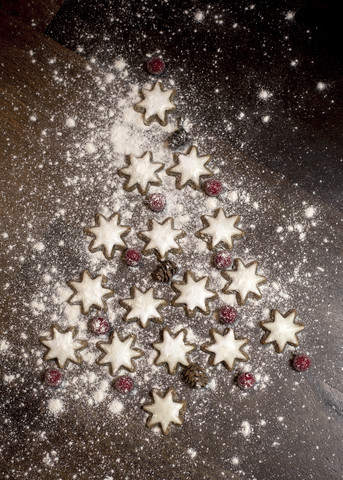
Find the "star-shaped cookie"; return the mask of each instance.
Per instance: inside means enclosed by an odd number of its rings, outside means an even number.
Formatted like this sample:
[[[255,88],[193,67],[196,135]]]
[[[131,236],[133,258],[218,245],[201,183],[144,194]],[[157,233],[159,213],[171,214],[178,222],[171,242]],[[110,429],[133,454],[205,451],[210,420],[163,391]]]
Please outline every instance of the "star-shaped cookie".
[[[159,352],[159,354],[154,361],[155,365],[159,365],[166,364],[170,374],[175,374],[178,364],[188,366],[189,364],[187,354],[196,348],[195,344],[186,343],[187,329],[182,329],[173,334],[167,327],[162,330],[162,342],[157,342],[153,343],[154,348]]]
[[[216,248],[221,244],[229,249],[233,249],[233,240],[243,236],[244,232],[237,227],[241,217],[235,215],[227,217],[223,209],[220,208],[215,211],[213,216],[205,215],[201,217],[202,223],[206,227],[196,233],[198,237],[208,241],[208,246],[211,251]]]
[[[180,253],[183,251],[177,241],[187,234],[182,230],[178,230],[174,228],[174,221],[171,217],[167,217],[162,223],[160,223],[153,219],[148,223],[149,230],[138,232],[138,237],[147,243],[143,249],[143,253],[148,253],[154,250],[160,260],[165,259],[168,252],[176,253]]]
[[[289,344],[296,346],[300,343],[297,337],[297,333],[301,332],[304,328],[304,325],[300,323],[295,324],[294,322],[296,315],[296,310],[289,310],[284,316],[277,310],[273,310],[271,313],[272,321],[268,322],[261,322],[260,326],[267,332],[264,336],[261,341],[263,344],[274,343],[275,349],[277,353],[282,353],[288,343]]]
[[[136,187],[141,195],[146,195],[150,185],[161,186],[161,180],[157,174],[160,171],[164,168],[164,164],[159,162],[152,162],[152,153],[148,151],[144,153],[142,157],[137,157],[132,154],[128,157],[127,161],[128,165],[125,167],[117,171],[119,175],[126,178],[126,181],[123,187],[128,191],[133,191]]]
[[[171,303],[175,306],[183,306],[188,317],[193,317],[198,309],[200,311],[205,315],[209,315],[210,311],[208,303],[217,297],[217,294],[208,288],[209,280],[208,276],[201,277],[198,281],[194,274],[190,271],[186,271],[184,275],[184,282],[174,282],[170,285],[177,294]]]
[[[149,125],[155,120],[163,126],[167,126],[167,114],[173,112],[176,108],[172,101],[175,95],[176,91],[172,89],[164,90],[161,82],[156,82],[154,86],[150,90],[146,89],[141,89],[142,100],[134,106],[136,111],[143,113],[143,121],[145,125]]]
[[[71,327],[63,331],[56,325],[52,325],[50,338],[48,337],[40,337],[39,339],[41,343],[49,349],[44,356],[44,360],[56,359],[59,368],[64,368],[68,363],[70,361],[77,364],[81,364],[83,360],[81,356],[76,353],[78,351],[87,347],[88,343],[87,341],[79,340],[74,340],[77,334],[77,330],[76,327]]]
[[[246,265],[239,259],[234,259],[233,268],[234,269],[222,272],[222,276],[231,283],[225,285],[222,292],[227,293],[236,292],[237,301],[241,305],[245,304],[249,294],[250,294],[257,299],[261,298],[262,295],[258,286],[266,282],[267,281],[266,277],[256,274],[258,263],[254,261]]]
[[[211,354],[209,364],[216,365],[222,362],[228,370],[233,370],[236,361],[247,361],[249,358],[247,354],[241,348],[250,341],[246,338],[236,338],[233,329],[225,329],[222,335],[217,329],[210,329],[210,336],[213,340],[200,346],[202,350]]]
[[[162,323],[163,319],[160,310],[166,306],[169,302],[161,298],[156,298],[154,289],[151,288],[144,292],[135,286],[131,287],[131,298],[119,300],[121,305],[129,311],[124,315],[124,320],[129,322],[136,321],[144,328],[148,326],[150,321],[151,320],[158,323]]]
[[[151,415],[147,421],[147,426],[150,428],[156,425],[160,424],[162,432],[166,435],[170,433],[171,428],[170,424],[173,423],[177,425],[182,425],[183,421],[183,417],[186,409],[186,401],[178,402],[176,398],[176,393],[173,387],[170,387],[166,392],[164,397],[162,393],[154,389],[150,392],[154,403],[144,405],[143,409]]]
[[[83,230],[86,234],[93,237],[93,239],[89,245],[90,252],[102,251],[106,259],[109,260],[113,258],[116,249],[122,250],[126,248],[126,244],[122,237],[127,235],[130,230],[129,226],[120,225],[120,215],[117,213],[112,214],[109,219],[98,213],[95,217],[95,226],[91,227],[87,227]]]
[[[90,309],[94,307],[100,310],[107,311],[106,299],[114,295],[114,290],[104,287],[107,279],[104,275],[100,275],[94,278],[90,275],[89,271],[86,270],[81,273],[79,281],[69,281],[68,283],[73,292],[68,301],[71,305],[80,305],[81,312],[85,315],[89,313]]]
[[[102,355],[96,360],[99,365],[109,365],[110,373],[111,375],[115,375],[117,371],[123,368],[131,372],[135,372],[136,368],[133,358],[139,358],[145,354],[140,348],[132,348],[136,340],[136,335],[130,335],[122,340],[117,332],[112,332],[109,342],[97,342],[97,347],[103,351]]]
[[[194,189],[199,189],[201,185],[200,184],[202,177],[209,177],[213,175],[213,172],[206,167],[212,157],[210,155],[200,156],[198,154],[198,148],[192,145],[186,154],[179,153],[174,154],[175,164],[166,171],[168,175],[176,176],[176,186],[179,190],[189,184]]]

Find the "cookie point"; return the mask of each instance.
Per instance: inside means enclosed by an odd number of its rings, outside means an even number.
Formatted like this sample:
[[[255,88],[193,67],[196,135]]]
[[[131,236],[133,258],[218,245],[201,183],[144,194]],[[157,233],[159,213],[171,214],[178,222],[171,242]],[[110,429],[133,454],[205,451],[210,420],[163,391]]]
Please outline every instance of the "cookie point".
[[[49,386],[56,387],[62,382],[63,378],[62,372],[59,370],[55,368],[50,368],[45,372],[44,379],[45,384]]]
[[[128,266],[137,266],[141,261],[141,257],[142,259],[141,253],[136,249],[127,249],[125,253],[125,258],[124,256],[125,261]]]
[[[310,368],[311,364],[311,358],[304,354],[299,354],[295,356],[293,360],[293,366],[295,370],[301,372],[306,371]]]
[[[165,68],[165,64],[162,58],[158,57],[153,57],[148,60],[146,65],[147,67],[148,72],[155,75],[159,75],[163,72]]]

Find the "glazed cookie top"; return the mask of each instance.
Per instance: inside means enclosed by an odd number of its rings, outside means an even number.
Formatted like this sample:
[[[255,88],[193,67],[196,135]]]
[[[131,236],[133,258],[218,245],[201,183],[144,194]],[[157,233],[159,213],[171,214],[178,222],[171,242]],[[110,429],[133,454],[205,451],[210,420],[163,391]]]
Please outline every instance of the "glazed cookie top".
[[[104,365],[109,364],[111,375],[115,375],[116,372],[123,368],[131,372],[135,372],[135,365],[133,359],[142,357],[144,353],[140,348],[132,348],[136,340],[135,335],[130,335],[122,340],[117,332],[112,332],[109,342],[98,342],[97,347],[104,352],[102,354],[97,360],[98,365]]]
[[[271,314],[273,320],[269,322],[261,322],[261,327],[269,333],[262,339],[262,343],[275,343],[275,349],[278,353],[282,353],[288,343],[295,346],[299,345],[299,341],[296,335],[304,329],[304,325],[300,323],[296,324],[294,322],[296,315],[296,310],[290,310],[284,315],[277,310],[273,310]]]
[[[163,434],[170,434],[170,424],[173,423],[179,425],[183,424],[183,413],[186,407],[186,402],[179,402],[175,401],[175,395],[176,393],[173,387],[170,387],[164,395],[156,390],[154,389],[150,392],[153,399],[153,403],[144,405],[143,409],[152,415],[147,422],[147,426],[150,427],[160,424]]]
[[[86,234],[94,237],[89,246],[89,250],[93,252],[102,250],[105,258],[109,260],[113,258],[116,249],[123,250],[126,246],[126,244],[122,237],[128,235],[130,228],[129,226],[120,225],[120,216],[118,213],[114,213],[108,218],[98,213],[95,218],[95,226],[91,227],[86,227],[84,230]]]
[[[164,168],[164,164],[162,163],[152,161],[153,157],[151,152],[146,152],[140,157],[136,157],[135,155],[131,154],[127,160],[128,166],[123,168],[118,171],[119,176],[123,176],[127,179],[124,186],[125,190],[131,191],[137,188],[137,189],[141,195],[145,195],[148,191],[151,184],[157,186],[161,184],[161,180],[157,174],[160,171]]]
[[[187,234],[182,230],[178,230],[174,228],[174,220],[170,217],[169,217],[160,223],[153,219],[149,223],[149,230],[142,231],[138,233],[139,238],[143,239],[147,243],[142,252],[146,253],[151,251],[155,251],[161,260],[165,258],[168,252],[181,253],[182,250],[177,241]]]
[[[251,294],[258,299],[262,296],[259,286],[267,281],[266,277],[257,274],[257,262],[255,261],[245,265],[241,259],[235,259],[233,270],[222,272],[223,277],[232,283],[226,285],[223,290],[224,293],[236,292],[237,296],[237,300],[239,304],[243,305],[245,304],[249,294]]]
[[[211,159],[211,155],[199,156],[198,153],[198,149],[196,146],[192,146],[186,154],[179,153],[175,154],[175,165],[167,170],[167,174],[176,176],[176,185],[179,190],[188,184],[195,189],[200,189],[200,182],[202,177],[209,177],[213,175],[212,171],[207,168],[207,165]]]
[[[82,357],[75,352],[85,348],[88,344],[88,341],[79,340],[75,340],[77,333],[76,327],[71,327],[63,331],[56,325],[51,326],[51,337],[41,337],[40,342],[49,349],[44,356],[45,361],[46,360],[56,359],[59,368],[63,368],[67,365],[69,361],[78,364],[82,363]]]
[[[89,272],[86,270],[81,273],[79,281],[69,281],[69,286],[74,292],[68,301],[72,305],[80,305],[81,312],[84,314],[88,314],[92,307],[105,310],[107,310],[106,299],[113,295],[114,291],[111,289],[105,287],[106,279],[105,275],[100,275],[93,278]]]
[[[150,89],[142,89],[141,92],[143,99],[135,105],[135,110],[139,112],[143,112],[143,120],[146,125],[150,125],[155,120],[159,122],[163,126],[167,126],[167,114],[175,110],[176,108],[172,101],[172,100],[175,95],[175,90],[171,89],[164,90],[161,82],[156,82],[154,86]]]
[[[208,245],[211,251],[221,244],[232,250],[233,246],[233,239],[242,237],[245,233],[237,227],[241,217],[235,215],[227,217],[223,209],[221,207],[215,211],[213,216],[205,215],[201,217],[203,223],[206,227],[197,232],[197,236],[205,240],[209,238]]]
[[[247,361],[249,357],[242,349],[243,346],[247,344],[249,340],[246,338],[236,338],[233,329],[226,329],[222,334],[215,329],[211,329],[210,334],[213,341],[202,345],[201,349],[211,354],[210,361],[211,365],[217,365],[222,362],[223,362],[228,369],[233,370],[236,360]]]
[[[144,292],[135,286],[131,288],[131,298],[124,299],[120,300],[120,304],[125,308],[129,310],[126,314],[124,318],[127,321],[136,321],[144,328],[149,325],[149,321],[152,320],[158,323],[162,323],[163,319],[160,310],[168,304],[168,302],[162,298],[156,298],[154,289],[152,287]]]
[[[178,364],[188,366],[189,364],[187,354],[196,348],[196,344],[190,344],[186,342],[187,331],[186,329],[182,329],[173,334],[168,328],[163,328],[162,335],[163,339],[162,342],[157,342],[153,343],[154,348],[160,353],[155,360],[155,365],[167,364],[168,370],[170,374],[175,374]]]

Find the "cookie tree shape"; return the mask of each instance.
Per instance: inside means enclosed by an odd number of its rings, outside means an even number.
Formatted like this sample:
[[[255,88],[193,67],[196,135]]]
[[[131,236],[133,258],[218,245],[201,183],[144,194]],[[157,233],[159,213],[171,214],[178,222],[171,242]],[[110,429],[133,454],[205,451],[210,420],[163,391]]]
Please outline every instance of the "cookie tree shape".
[[[217,297],[217,294],[208,288],[209,280],[207,276],[201,277],[198,281],[192,272],[186,271],[184,275],[184,283],[173,282],[171,286],[178,295],[173,299],[172,304],[175,306],[180,306],[184,307],[186,314],[192,318],[197,310],[201,311],[204,315],[209,315],[210,311],[208,303]]]
[[[154,389],[150,392],[154,403],[144,405],[143,409],[151,415],[147,421],[147,426],[150,428],[159,424],[164,435],[170,434],[171,427],[170,424],[173,423],[177,425],[182,425],[183,421],[183,417],[186,409],[186,401],[178,402],[176,397],[176,393],[173,387],[170,387],[166,392],[164,397],[162,393]]]
[[[148,191],[150,185],[161,186],[161,180],[157,174],[160,171],[164,168],[164,164],[162,163],[152,161],[152,153],[148,151],[144,153],[142,157],[137,157],[132,154],[128,157],[127,161],[128,165],[118,171],[119,175],[126,178],[126,181],[123,187],[128,191],[133,191],[136,187],[141,195],[145,195]]]
[[[175,95],[176,91],[172,89],[168,90],[164,90],[161,82],[156,82],[154,86],[150,90],[146,89],[141,89],[142,100],[134,106],[136,111],[143,113],[143,121],[145,125],[149,125],[155,120],[163,126],[167,126],[167,114],[174,111],[176,108],[172,101]]]
[[[91,308],[94,307],[100,310],[107,311],[106,299],[114,295],[114,290],[104,287],[107,279],[104,275],[100,275],[94,278],[90,275],[89,271],[86,270],[81,273],[80,277],[80,281],[69,281],[68,283],[70,287],[74,292],[68,301],[72,305],[80,305],[81,311],[84,314],[88,314]]]
[[[205,228],[196,233],[197,236],[205,240],[208,240],[208,247],[212,250],[221,245],[225,246],[229,249],[233,249],[233,240],[243,236],[244,232],[237,227],[241,217],[235,215],[233,216],[227,217],[223,209],[220,208],[215,211],[213,216],[203,215],[201,219]]]
[[[156,342],[152,344],[159,353],[158,357],[153,361],[157,365],[167,364],[169,374],[175,374],[178,364],[188,366],[189,362],[187,356],[188,353],[195,349],[196,345],[192,344],[186,342],[187,331],[186,329],[182,329],[173,334],[168,328],[164,328],[162,332],[162,342]]]
[[[97,347],[104,352],[102,354],[97,360],[98,365],[109,365],[111,375],[115,375],[121,368],[123,368],[131,372],[135,372],[136,368],[133,358],[139,358],[145,354],[140,348],[132,348],[136,340],[136,335],[130,335],[122,340],[117,332],[112,332],[109,342],[97,342]]]
[[[100,214],[96,214],[95,219],[95,226],[91,227],[86,227],[84,230],[86,234],[93,237],[89,247],[90,252],[103,251],[104,256],[108,260],[112,259],[116,250],[122,250],[126,248],[126,244],[122,237],[128,235],[130,228],[129,226],[120,225],[120,214],[115,213],[108,218],[107,218]]]
[[[121,305],[128,310],[124,318],[124,320],[129,322],[136,321],[144,328],[148,326],[150,320],[154,321],[161,324],[163,320],[160,310],[168,304],[168,302],[162,298],[157,298],[154,296],[155,292],[153,287],[144,292],[135,286],[131,288],[131,298],[119,300]]]
[[[223,277],[231,282],[223,287],[223,292],[226,293],[236,292],[238,302],[241,306],[245,304],[249,294],[258,299],[262,296],[259,286],[267,281],[266,277],[256,274],[258,265],[256,261],[250,263],[246,265],[239,259],[235,259],[232,270],[222,272]]]
[[[177,253],[181,253],[182,249],[178,243],[179,240],[187,234],[182,230],[178,230],[174,228],[174,220],[170,217],[169,217],[160,223],[153,219],[148,223],[149,230],[139,232],[137,236],[147,243],[143,249],[143,253],[148,253],[152,251],[155,251],[160,260],[165,259],[168,252]]]
[[[247,354],[241,348],[250,341],[246,338],[236,338],[233,329],[225,329],[222,335],[217,329],[211,329],[210,332],[211,342],[203,344],[201,347],[202,350],[211,354],[209,362],[212,365],[217,365],[222,362],[228,370],[233,370],[236,361],[247,361],[249,358]]]
[[[170,175],[176,176],[176,186],[179,190],[189,184],[194,189],[199,189],[202,176],[203,177],[209,177],[213,175],[212,171],[206,167],[212,157],[210,155],[202,156],[198,156],[198,149],[196,146],[192,146],[186,154],[178,153],[174,155],[176,164],[167,170],[167,174]]]
[[[277,353],[282,353],[286,347],[287,343],[296,346],[300,343],[297,337],[297,333],[301,332],[304,328],[304,325],[300,323],[296,324],[294,322],[296,315],[296,310],[289,310],[284,316],[277,310],[273,310],[271,313],[272,321],[268,322],[261,322],[260,326],[268,333],[262,338],[261,342],[265,344],[270,343],[274,343],[275,349]]]
[[[74,340],[77,334],[77,330],[76,327],[71,327],[63,331],[56,325],[51,326],[51,333],[50,337],[40,337],[40,342],[49,349],[44,355],[44,359],[47,360],[56,359],[59,368],[64,368],[68,363],[70,361],[77,364],[81,364],[83,360],[81,356],[76,353],[78,351],[87,347],[88,343],[87,341],[79,340]]]

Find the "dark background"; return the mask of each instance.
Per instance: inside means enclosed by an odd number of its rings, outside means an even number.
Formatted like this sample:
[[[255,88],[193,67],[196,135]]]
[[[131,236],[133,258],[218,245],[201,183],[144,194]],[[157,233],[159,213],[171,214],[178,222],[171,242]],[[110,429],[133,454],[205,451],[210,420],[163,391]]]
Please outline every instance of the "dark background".
[[[342,153],[343,96],[342,81],[342,30],[337,2],[312,1],[260,2],[187,1],[169,2],[119,1],[113,2],[83,0],[66,2],[48,27],[47,34],[63,45],[89,58],[96,58],[102,67],[110,70],[115,58],[120,55],[129,62],[130,74],[140,80],[140,67],[146,60],[146,55],[156,52],[167,61],[166,75],[176,78],[181,87],[192,93],[197,100],[199,122],[204,121],[201,116],[203,105],[212,105],[207,115],[205,128],[212,134],[229,141],[236,147],[270,168],[284,175],[304,189],[319,196],[323,201],[337,208],[343,209],[341,190],[343,176]],[[269,99],[261,100],[258,95],[262,88],[273,93]],[[194,16],[197,11],[205,12],[203,22],[194,22]],[[260,118],[269,115],[271,120],[265,124]],[[294,19],[285,19],[288,12],[294,12]],[[317,82],[324,82],[324,90],[318,90]],[[241,111],[245,117],[239,119]]]

